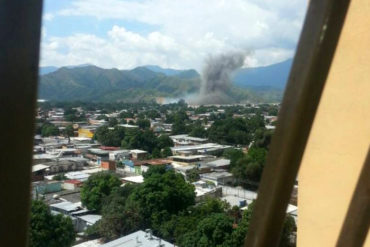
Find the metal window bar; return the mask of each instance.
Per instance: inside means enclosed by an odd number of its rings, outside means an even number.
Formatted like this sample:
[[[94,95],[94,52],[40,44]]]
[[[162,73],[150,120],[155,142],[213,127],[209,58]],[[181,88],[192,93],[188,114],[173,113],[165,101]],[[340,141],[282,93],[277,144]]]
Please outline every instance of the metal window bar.
[[[346,0],[311,0],[309,6],[286,89],[280,111],[278,124],[271,143],[260,185],[254,212],[252,216],[251,223],[244,245],[248,247],[269,247],[278,246],[288,203],[297,175],[306,144],[331,64],[350,1]]]
[[[27,246],[29,209],[30,209],[30,184],[33,140],[34,132],[34,119],[36,104],[38,72],[42,0],[19,0],[15,1],[7,0],[0,0],[0,114],[2,118],[0,122],[1,136],[0,149],[1,153],[0,158],[0,236],[1,246]]]
[[[287,87],[279,117],[279,122],[271,146],[262,180],[254,214],[245,244],[250,247],[265,246],[274,246],[278,244],[286,208],[315,114],[349,4],[349,0],[317,0],[311,1]],[[32,158],[32,144],[34,129],[34,111],[36,104],[42,0],[28,1],[24,0],[12,1],[0,0],[0,24],[2,32],[0,32],[0,77],[2,81],[0,85],[0,112],[8,121],[1,121],[0,125],[4,131],[0,145],[1,154],[0,159],[2,166],[0,174],[1,195],[0,212],[0,233],[2,246],[27,246],[28,219],[30,199],[30,174]],[[359,210],[359,201],[368,190],[369,181],[363,178],[368,178],[368,159],[362,174],[338,242],[338,246],[359,246],[361,242],[351,243],[354,245],[346,245],[359,230],[362,234],[368,230],[368,210],[361,211],[366,217],[355,226],[358,231],[347,231],[353,222],[348,224],[348,218]],[[345,230],[347,238],[342,239]],[[361,189],[365,183],[367,190]],[[368,197],[365,205],[369,205]],[[22,155],[17,154],[20,149]]]

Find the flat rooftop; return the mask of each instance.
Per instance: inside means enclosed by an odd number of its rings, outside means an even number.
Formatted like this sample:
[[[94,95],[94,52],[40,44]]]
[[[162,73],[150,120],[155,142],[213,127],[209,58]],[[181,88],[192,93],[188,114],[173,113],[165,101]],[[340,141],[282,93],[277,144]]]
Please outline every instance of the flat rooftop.
[[[151,236],[147,233],[143,231],[139,230],[139,231],[133,233],[117,239],[107,243],[100,246],[103,247],[116,247],[120,246],[129,247],[153,247],[157,246],[166,247],[171,247],[176,246],[153,235]]]
[[[131,176],[122,178],[120,179],[126,182],[139,183],[143,183],[144,181],[144,179],[142,175],[138,176]]]

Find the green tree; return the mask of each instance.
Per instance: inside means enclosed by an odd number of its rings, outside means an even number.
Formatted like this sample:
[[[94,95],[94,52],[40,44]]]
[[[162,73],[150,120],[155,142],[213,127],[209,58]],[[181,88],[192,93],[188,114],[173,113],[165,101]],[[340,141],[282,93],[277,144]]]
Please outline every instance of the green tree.
[[[102,145],[109,146],[114,146],[118,147],[121,146],[122,141],[125,137],[125,128],[117,126],[112,129],[110,129],[106,126],[102,126],[97,129],[94,135],[94,139],[99,141]]]
[[[245,145],[249,144],[251,140],[252,128],[249,128],[247,123],[245,119],[229,117],[225,119],[216,120],[208,130],[208,138],[212,141],[218,142],[224,144],[238,144]]]
[[[197,125],[195,126],[194,126],[189,134],[191,136],[196,137],[203,138],[207,136],[207,132],[201,125]]]
[[[256,130],[260,128],[264,128],[265,127],[265,123],[264,118],[262,115],[257,114],[248,119],[247,120],[246,122],[248,130],[252,133],[255,133]]]
[[[79,120],[79,118],[77,110],[71,108],[67,108],[64,112],[64,117],[66,121],[72,121],[70,122],[77,121]]]
[[[139,127],[141,129],[149,129],[150,127],[150,121],[147,119],[139,118],[136,122],[136,123]]]
[[[210,247],[214,246],[214,247],[223,245],[224,242],[229,239],[231,234],[232,234],[233,228],[232,229],[233,222],[231,218],[225,214],[221,213],[214,213],[202,219],[197,226],[195,231],[190,232],[186,233],[179,244],[179,246],[184,247]]]
[[[248,209],[243,212],[243,215],[241,220],[236,228],[232,233],[230,237],[226,242],[225,240],[224,246],[243,246],[245,238],[247,234],[255,205],[255,202],[252,202],[248,207]],[[284,222],[282,234],[281,234],[279,247],[291,247],[296,246],[290,242],[290,236],[295,230],[296,232],[296,225],[294,219],[289,215],[287,215]]]
[[[41,134],[43,137],[54,136],[58,136],[59,134],[59,129],[54,125],[50,123],[46,123],[42,125],[41,130]]]
[[[237,161],[244,157],[244,154],[242,150],[233,148],[228,148],[223,152],[223,156],[228,159],[230,160],[230,167],[231,169],[235,167]]]
[[[172,151],[170,147],[165,147],[162,151],[162,157],[168,157],[173,155]]]
[[[120,236],[128,234],[136,230],[138,230],[143,219],[141,217],[136,207],[138,206],[132,207],[126,203],[129,196],[132,192],[137,186],[137,185],[126,184],[125,186],[114,189],[110,195],[105,198],[103,203],[102,210],[102,219],[98,223],[97,231],[98,231],[105,241],[116,239]]]
[[[183,134],[187,133],[187,129],[185,123],[183,121],[176,119],[173,124],[172,127],[172,134],[175,135],[179,134]]]
[[[64,135],[68,137],[73,137],[74,135],[74,129],[72,125],[67,125],[65,129],[64,130]]]
[[[152,158],[161,158],[162,156],[162,155],[159,149],[158,148],[154,148],[152,152]]]
[[[139,131],[134,131],[125,139],[123,144],[127,146],[127,148],[139,148],[147,151],[151,153],[152,153],[153,149],[157,147],[158,143],[157,138],[152,130],[147,130],[143,131],[137,130]]]
[[[168,135],[162,134],[162,135],[158,137],[158,148],[163,149],[167,147],[173,147],[174,145],[173,141],[172,140]]]
[[[83,185],[81,189],[81,202],[90,210],[95,210],[101,212],[103,199],[107,196],[109,196],[113,189],[120,187],[121,183],[120,179],[116,175],[109,172],[102,172],[91,175],[88,179]]]
[[[235,162],[235,165],[232,166],[231,171],[238,180],[242,185],[246,185],[250,184],[253,185],[258,184],[261,178],[264,167],[267,151],[266,149],[253,147],[249,149],[247,154]]]
[[[199,180],[200,178],[199,172],[197,168],[193,168],[191,169],[186,171],[186,176],[187,180],[191,183]]]
[[[269,149],[269,145],[270,145],[273,133],[273,131],[271,130],[267,130],[264,128],[260,128],[255,131],[255,132],[253,140],[253,147],[262,148],[266,149],[267,150]]]
[[[194,231],[201,220],[208,216],[216,213],[225,214],[230,206],[228,203],[217,198],[208,197],[201,202],[194,206],[191,206],[175,215],[172,215],[168,221],[162,223],[159,230],[159,235],[171,242],[182,243],[185,235],[190,232]]]
[[[130,195],[131,200],[137,202],[140,206],[143,217],[149,221],[146,223],[154,228],[159,227],[161,223],[165,221],[169,215],[178,213],[180,211],[195,203],[195,195],[194,186],[187,183],[182,175],[173,171],[172,169],[168,170],[164,167],[150,167],[147,173],[144,174],[144,183]]]
[[[35,247],[66,247],[71,246],[75,238],[75,234],[73,226],[71,219],[60,214],[56,215],[52,215],[48,206],[44,202],[40,201],[32,201],[31,207],[30,224],[30,246]]]
[[[116,118],[112,117],[113,118],[109,118],[108,125],[110,127],[114,127],[118,124],[118,120]]]

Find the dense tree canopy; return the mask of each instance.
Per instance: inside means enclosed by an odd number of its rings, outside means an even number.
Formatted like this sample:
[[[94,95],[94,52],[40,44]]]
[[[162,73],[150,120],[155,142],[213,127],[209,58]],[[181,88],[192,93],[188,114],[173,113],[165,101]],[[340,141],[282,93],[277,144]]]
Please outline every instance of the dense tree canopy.
[[[148,151],[149,153],[156,152],[152,155],[158,158],[162,156],[161,150],[165,148],[173,146],[173,142],[168,135],[162,135],[158,137],[155,135],[153,131],[148,129],[143,131],[138,129],[127,129],[126,132],[125,138],[122,140],[121,145],[123,148],[142,149]],[[165,153],[168,154],[168,151]]]
[[[50,123],[44,123],[41,128],[41,134],[43,137],[54,136],[58,136],[59,134],[59,129],[54,125]]]
[[[228,159],[230,160],[230,167],[231,169],[235,167],[236,166],[236,162],[240,159],[244,157],[244,154],[242,150],[233,148],[228,148],[230,149],[226,149],[223,153],[223,156]]]
[[[111,127],[115,127],[118,123],[118,122],[117,118],[112,117],[110,118],[109,118],[108,122],[108,126]]]
[[[139,126],[139,128],[144,129],[149,129],[150,127],[150,121],[148,119],[140,118],[136,121],[137,126]]]
[[[179,244],[182,247],[201,247],[222,246],[225,241],[230,238],[233,230],[232,226],[233,222],[231,218],[227,215],[223,213],[214,213],[202,219],[198,224],[195,230],[190,232],[186,233]]]
[[[81,201],[84,206],[91,210],[95,210],[101,212],[103,199],[107,196],[109,196],[112,191],[117,188],[121,185],[121,181],[116,175],[109,172],[99,172],[101,173],[96,173],[90,176],[86,182],[83,185],[81,189]]]
[[[131,131],[132,135],[128,135],[121,144],[122,144],[122,147],[126,148],[141,149],[145,150],[151,153],[157,146],[158,145],[158,141],[153,131],[149,130],[143,130],[145,131],[137,130],[133,130]]]
[[[67,125],[63,132],[64,135],[68,137],[73,137],[74,135],[74,129],[72,125]]]
[[[237,144],[248,145],[251,140],[251,130],[248,128],[246,120],[241,118],[229,118],[221,120],[216,120],[208,130],[208,136],[211,141],[213,141],[224,144]]]
[[[164,167],[150,168],[147,174],[144,175],[144,183],[136,190],[131,195],[131,199],[139,203],[144,218],[151,219],[152,222],[157,220],[161,221],[163,220],[162,216],[173,214],[185,209],[189,206],[195,204],[195,194],[193,185],[187,183],[182,175],[171,170],[168,170]]]
[[[123,187],[114,187],[110,192],[102,201],[102,220],[93,229],[106,240],[110,240],[122,235],[130,233],[139,229],[151,228],[158,231],[164,223],[164,222],[190,206],[194,205],[195,199],[194,187],[186,182],[181,174],[177,174],[173,170],[169,170],[164,166],[152,166],[144,175],[144,183],[139,185],[126,185]],[[94,183],[92,191],[98,190],[93,188],[99,187],[100,183]]]
[[[161,154],[162,152],[162,157],[168,157],[173,155],[172,150],[171,151],[170,147],[166,147],[162,150]]]
[[[60,214],[56,215],[52,215],[48,206],[44,202],[36,200],[38,201],[32,201],[31,207],[30,224],[30,238],[29,242],[31,247],[66,247],[71,246],[75,238],[75,234],[73,226],[71,219]]]
[[[207,137],[207,133],[208,134],[204,127],[199,124],[194,124],[196,125],[193,125],[189,134],[190,136],[202,138]]]
[[[168,147],[173,147],[174,145],[174,144],[172,140],[168,135],[164,134],[163,134],[158,137],[158,148],[161,149]]]
[[[105,198],[103,203],[102,210],[102,218],[98,224],[97,229],[98,233],[107,241],[112,240],[120,236],[128,234],[134,231],[139,229],[142,220],[141,216],[138,211],[133,208],[127,207],[126,202],[128,197],[136,187],[137,185],[128,184],[122,187],[115,188],[110,195]]]
[[[121,144],[122,139],[124,139],[125,135],[125,130],[123,127],[119,127],[117,126],[112,129],[111,129],[107,126],[102,126],[97,129],[95,133],[93,138],[99,141],[102,145],[109,146],[120,146]]]
[[[243,185],[253,184],[257,184],[260,180],[263,170],[265,162],[266,155],[267,153],[266,149],[262,148],[257,148],[253,147],[249,149],[248,153],[237,160],[232,166],[231,171],[237,180]]]
[[[71,108],[67,108],[64,112],[64,117],[66,121],[77,122],[75,121],[80,121],[84,119],[84,115],[83,117],[76,109]]]
[[[193,168],[191,169],[186,171],[186,177],[187,181],[191,182],[191,183],[199,180],[200,178],[199,172],[197,168]]]
[[[263,148],[267,150],[269,149],[269,145],[270,145],[273,132],[272,130],[267,130],[264,128],[260,128],[255,131],[254,136],[253,143],[253,147],[262,148]]]

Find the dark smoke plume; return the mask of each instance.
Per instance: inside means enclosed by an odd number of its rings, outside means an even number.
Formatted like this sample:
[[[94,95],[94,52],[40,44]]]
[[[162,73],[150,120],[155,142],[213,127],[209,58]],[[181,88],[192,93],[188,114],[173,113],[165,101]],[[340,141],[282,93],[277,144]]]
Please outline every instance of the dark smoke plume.
[[[226,104],[235,102],[228,94],[232,83],[230,77],[232,72],[239,68],[243,66],[246,55],[246,53],[238,52],[232,52],[232,53],[217,55],[219,56],[210,56],[206,61],[206,63],[203,69],[202,76],[201,86],[199,95],[193,99],[191,103],[198,104]]]

